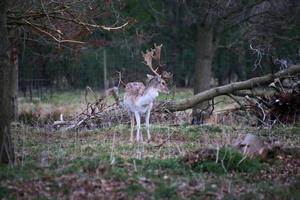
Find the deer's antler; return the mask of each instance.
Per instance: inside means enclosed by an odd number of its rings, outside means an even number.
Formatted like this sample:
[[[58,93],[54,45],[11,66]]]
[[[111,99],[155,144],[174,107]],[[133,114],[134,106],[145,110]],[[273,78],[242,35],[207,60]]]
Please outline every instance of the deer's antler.
[[[154,56],[155,54],[155,49],[149,49],[151,50],[147,50],[146,53],[143,53],[142,51],[142,53],[145,63],[151,70],[154,74],[160,76],[160,74],[158,74],[157,70],[158,68],[154,70],[152,65]]]
[[[166,80],[169,80],[173,78],[173,74],[171,72],[163,71],[161,77]]]
[[[172,73],[168,72],[163,70],[163,66],[160,62],[161,52],[162,43],[161,45],[158,45],[154,44],[154,49],[147,50],[146,53],[142,53],[145,63],[151,70],[154,74],[162,77],[162,78],[167,80],[172,78],[173,77]],[[152,68],[155,67],[156,69]]]
[[[161,54],[161,49],[162,45],[163,44],[159,45],[154,44],[154,52],[155,52],[153,56],[153,58],[155,62],[156,66],[157,64],[158,69],[160,69],[164,66],[163,65],[162,66],[160,62]]]

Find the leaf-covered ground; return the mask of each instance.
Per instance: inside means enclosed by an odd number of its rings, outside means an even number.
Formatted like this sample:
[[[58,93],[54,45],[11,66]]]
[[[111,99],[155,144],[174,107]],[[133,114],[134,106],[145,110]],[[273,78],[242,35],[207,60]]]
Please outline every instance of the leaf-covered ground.
[[[276,127],[272,129],[238,128],[211,125],[201,126],[152,126],[153,141],[140,145],[129,143],[129,126],[122,125],[90,131],[71,132],[53,131],[28,127],[24,125],[16,124],[13,132],[17,161],[14,166],[0,166],[0,199],[7,199],[300,199],[300,153],[295,147],[300,146],[300,127]],[[294,147],[289,151],[279,151],[264,162],[253,159],[242,160],[243,156],[228,147],[238,138],[248,133],[252,133],[272,141],[278,141],[286,147]],[[217,161],[215,155],[203,156],[207,158],[196,162],[186,162],[187,158],[199,149],[214,149],[221,148]],[[167,137],[171,138],[164,143],[163,142]]]

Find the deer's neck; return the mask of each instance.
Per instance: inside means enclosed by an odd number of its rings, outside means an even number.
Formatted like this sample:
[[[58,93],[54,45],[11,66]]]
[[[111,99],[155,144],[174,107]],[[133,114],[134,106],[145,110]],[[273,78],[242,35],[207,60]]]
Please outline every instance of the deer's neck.
[[[139,99],[139,101],[138,99],[140,105],[145,106],[143,105],[148,105],[153,102],[156,97],[157,97],[159,93],[158,93],[157,89],[156,89],[152,87],[146,87],[146,88],[143,94]]]

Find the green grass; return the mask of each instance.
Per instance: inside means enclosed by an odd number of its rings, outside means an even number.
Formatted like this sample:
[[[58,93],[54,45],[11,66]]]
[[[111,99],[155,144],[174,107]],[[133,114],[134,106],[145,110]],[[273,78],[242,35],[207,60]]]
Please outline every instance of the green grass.
[[[36,104],[39,103],[48,103],[56,105],[60,105],[75,104],[85,103],[85,90],[83,89],[76,89],[78,90],[57,91],[52,94],[53,95],[47,94],[45,95],[40,98],[33,98],[32,102]],[[184,98],[193,94],[192,89],[180,88],[176,88],[178,89],[173,89],[173,91],[169,94],[162,94],[157,98],[160,100],[180,99]],[[104,90],[100,90],[93,88],[95,89],[93,89],[97,96],[99,97],[104,94]],[[20,103],[27,102],[31,102],[29,98],[30,97],[23,98],[25,97],[20,97]],[[90,93],[88,93],[87,97],[89,101],[93,102],[95,100],[94,96]],[[121,89],[120,94],[120,99],[122,100],[123,93],[123,89]],[[109,102],[113,102],[113,98],[109,96]]]
[[[154,198],[159,199],[180,199],[176,193],[176,187],[171,185],[167,185],[167,184],[162,183],[158,185],[156,190],[154,192]]]
[[[0,165],[0,180],[9,179],[16,178],[14,177],[23,178],[29,178],[33,176],[39,176],[43,171],[43,169],[38,167],[36,164],[37,163],[30,163],[29,161],[25,163],[27,164],[22,165],[12,166],[4,165]]]
[[[299,179],[297,183],[292,185],[288,188],[276,188],[272,190],[273,189],[267,189],[265,193],[266,195],[266,199],[272,199],[276,198],[283,199],[299,199],[300,197],[300,189],[299,191],[300,186],[300,182]]]
[[[36,97],[32,99],[32,102],[36,104],[37,103],[50,103],[56,105],[75,104],[84,103],[85,101],[85,90],[71,90],[67,91],[58,91],[53,93],[52,95],[47,93],[48,94],[46,94],[40,98],[36,98]],[[23,98],[25,97],[21,97],[20,100],[21,103],[26,102],[31,102],[29,98],[30,97]],[[93,97],[93,96],[88,95],[90,96],[88,96],[90,100],[94,100]],[[99,94],[100,96],[100,92],[96,92],[98,96]]]
[[[207,172],[217,174],[222,174],[230,172],[243,172],[254,173],[258,171],[261,167],[261,165],[257,159],[253,158],[251,159],[246,157],[246,158],[239,152],[237,150],[230,148],[221,148],[219,151],[218,159],[215,158],[211,160],[207,160],[194,163],[192,166],[193,170],[201,172]]]
[[[258,198],[260,194],[270,198],[269,192],[277,194],[283,198],[295,197],[299,194],[296,188],[297,184],[296,180],[297,176],[291,177],[282,180],[260,179],[260,173],[272,173],[271,165],[266,165],[254,159],[244,159],[243,155],[233,149],[226,147],[240,134],[241,130],[231,127],[218,125],[194,126],[181,126],[177,127],[156,125],[152,126],[152,130],[154,141],[139,148],[137,144],[129,144],[129,126],[122,125],[89,131],[71,132],[63,132],[59,131],[48,133],[43,129],[35,129],[24,126],[14,126],[13,133],[17,158],[15,166],[0,166],[0,198],[20,199],[19,193],[16,188],[31,195],[31,199],[42,199],[46,197],[44,192],[48,192],[52,199],[57,199],[58,195],[68,197],[84,185],[89,185],[91,192],[101,187],[101,193],[106,194],[105,189],[114,188],[112,195],[122,195],[131,199],[138,197],[149,199],[183,199],[216,198],[219,187],[231,188],[231,193],[224,194],[225,199],[239,198],[243,199]],[[208,160],[201,160],[191,164],[183,162],[182,158],[188,153],[201,149],[216,147],[217,143],[220,147],[219,156],[216,163],[216,153]],[[288,138],[273,134],[273,137],[277,137],[283,142],[299,145],[299,137],[292,141]],[[155,146],[168,136],[171,132],[173,134],[169,141],[159,148]],[[48,188],[50,191],[42,191],[32,194],[28,191],[35,189],[41,184],[41,188]],[[264,130],[256,131],[256,135],[265,135]],[[276,160],[272,165],[281,166],[280,160]],[[114,150],[112,145],[114,133],[116,137]],[[286,126],[287,130],[295,128]],[[255,129],[248,128],[252,133]],[[93,184],[98,186],[93,188]]]
[[[298,154],[291,154],[266,164],[254,159],[244,159],[243,155],[229,147],[236,139],[248,133],[252,133],[264,138],[280,142],[288,146],[300,146],[299,126],[278,126],[271,129],[258,129],[254,127],[235,127],[220,125],[188,125],[174,126],[166,124],[151,124],[151,130],[153,141],[139,146],[128,142],[130,129],[129,125],[121,124],[106,128],[78,131],[50,131],[45,128],[35,128],[22,124],[13,124],[13,136],[16,152],[17,163],[12,166],[0,165],[0,198],[13,199],[68,199],[78,191],[87,191],[82,199],[86,199],[88,193],[98,199],[100,194],[105,195],[101,198],[114,199],[120,197],[127,199],[215,199],[219,198],[228,199],[254,199],[263,197],[270,200],[277,195],[282,199],[295,199],[299,193],[299,174],[289,175],[286,170],[293,174],[295,169],[285,168],[284,159],[291,159],[289,164],[300,162]],[[35,99],[35,104],[49,104],[59,106],[84,104],[84,90],[59,92],[41,99]],[[216,150],[213,154],[212,158],[191,163],[182,162],[186,155],[199,149],[215,149],[221,147],[217,158]],[[177,89],[174,99],[181,99],[192,94],[192,89]],[[215,102],[220,102],[216,107],[222,107],[232,101],[226,96],[215,98]],[[168,95],[161,95],[159,100],[172,99],[172,93]],[[170,135],[170,139],[159,147],[156,147]],[[285,174],[281,174],[281,170],[276,171],[277,166],[284,169]],[[285,178],[271,178],[278,175]],[[145,137],[145,131],[143,126],[142,131]],[[115,141],[112,140],[115,134]]]

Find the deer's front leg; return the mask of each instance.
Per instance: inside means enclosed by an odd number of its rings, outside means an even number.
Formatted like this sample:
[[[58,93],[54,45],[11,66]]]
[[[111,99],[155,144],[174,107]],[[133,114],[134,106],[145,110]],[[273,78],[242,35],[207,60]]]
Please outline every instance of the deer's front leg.
[[[149,105],[146,115],[145,119],[145,123],[147,131],[147,135],[149,142],[151,138],[150,131],[150,123],[149,123],[151,111],[153,106],[153,103],[149,104]]]
[[[133,134],[134,130],[134,126],[135,122],[134,115],[133,113],[130,113],[131,123],[131,127],[130,138],[130,142],[132,142],[133,144],[134,140],[133,137],[135,136]]]
[[[139,142],[141,140],[142,142],[143,139],[141,135],[140,134],[140,129],[141,125],[140,120],[140,114],[138,112],[134,112],[135,117],[136,121],[136,126],[137,130],[136,137],[137,142]]]

